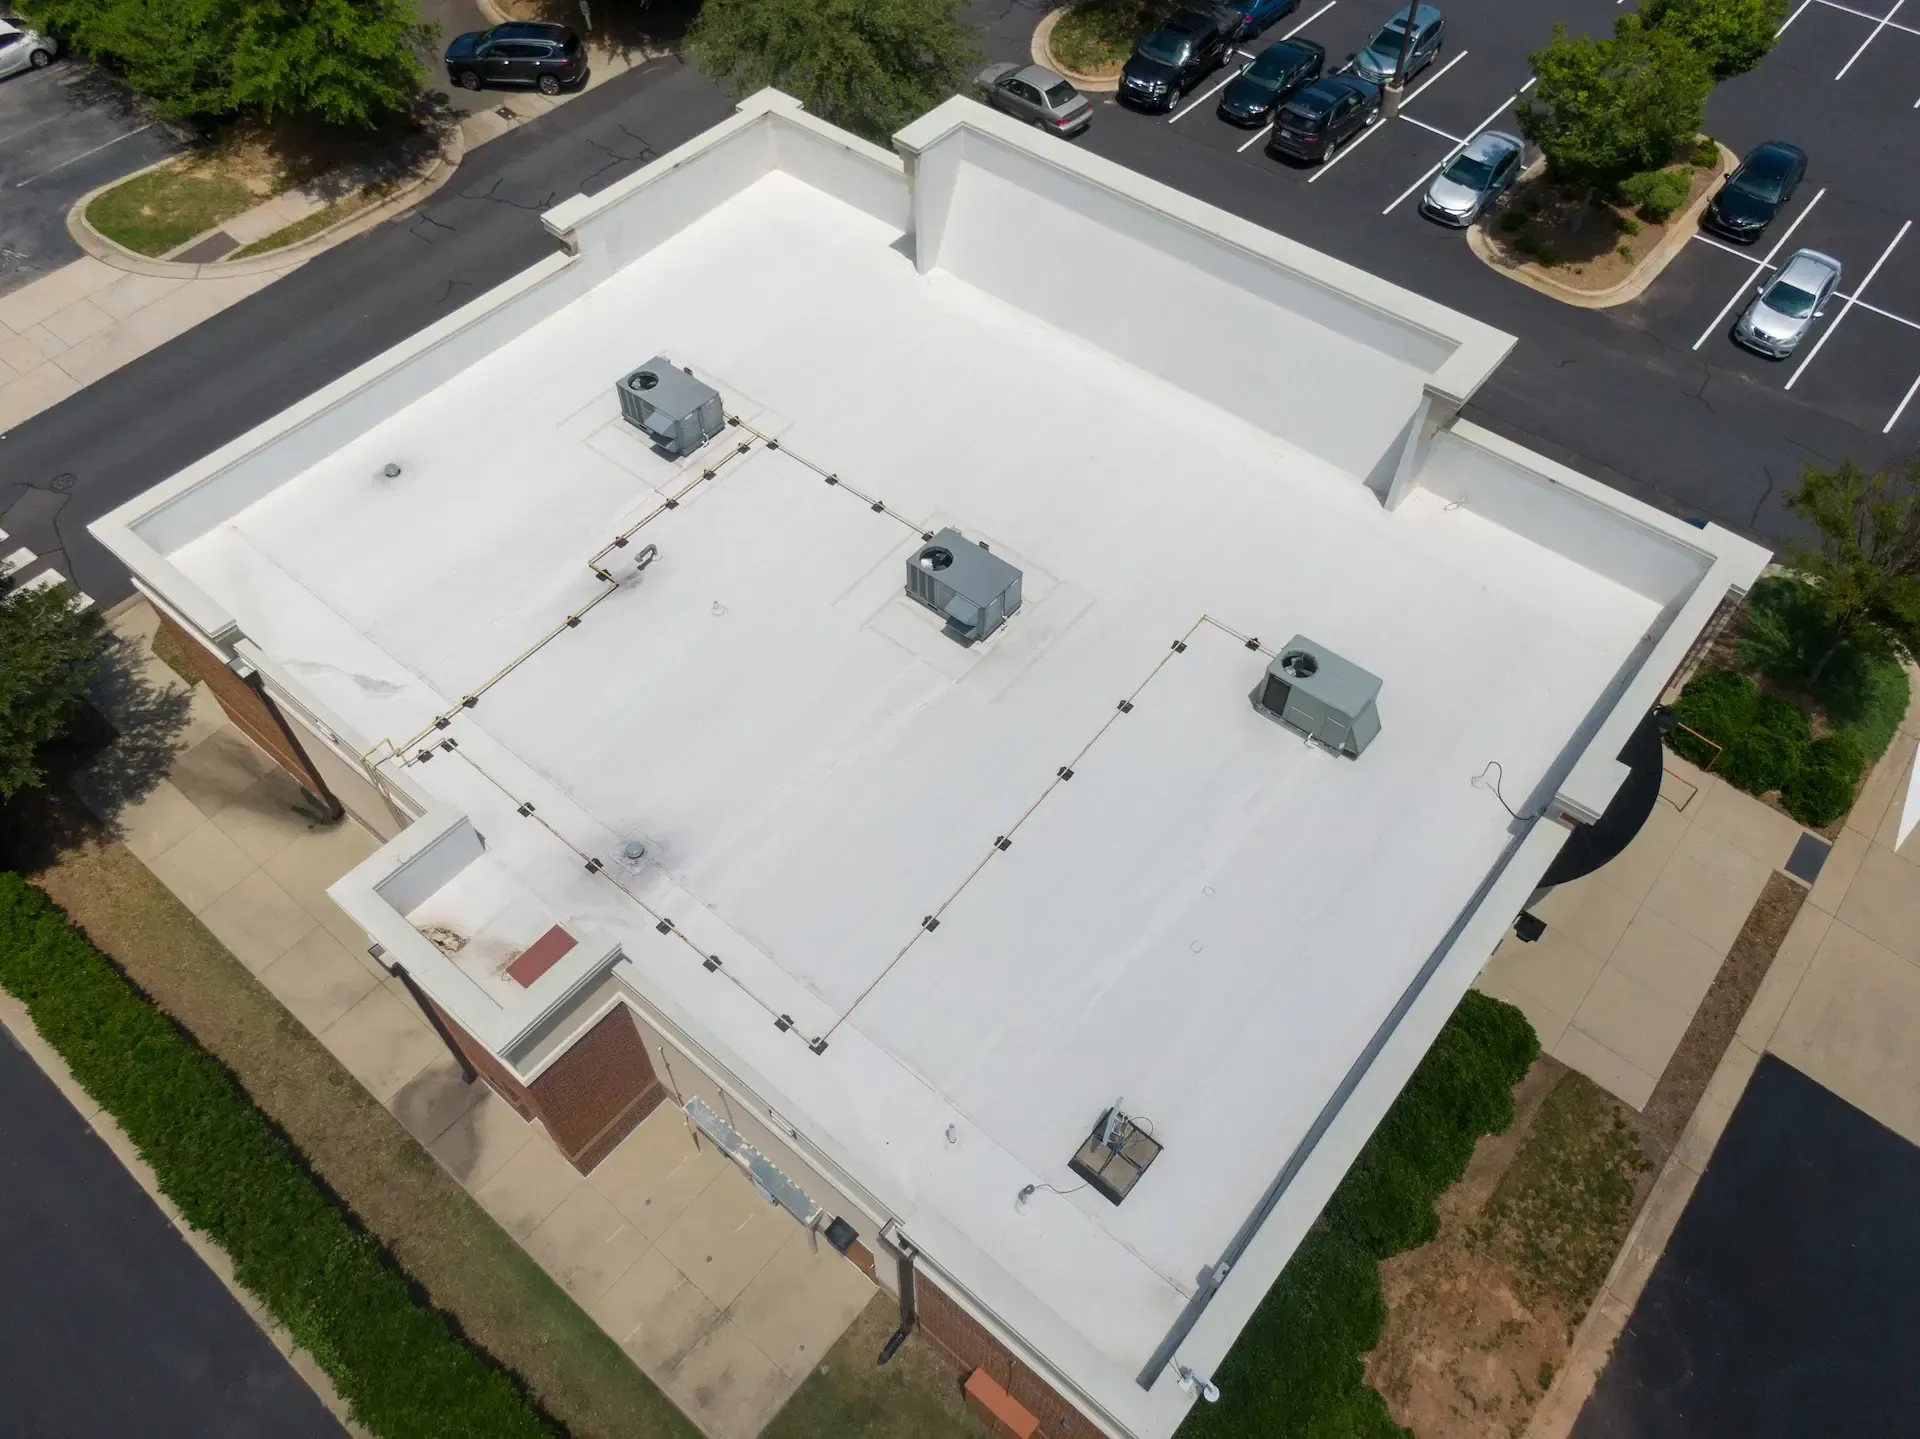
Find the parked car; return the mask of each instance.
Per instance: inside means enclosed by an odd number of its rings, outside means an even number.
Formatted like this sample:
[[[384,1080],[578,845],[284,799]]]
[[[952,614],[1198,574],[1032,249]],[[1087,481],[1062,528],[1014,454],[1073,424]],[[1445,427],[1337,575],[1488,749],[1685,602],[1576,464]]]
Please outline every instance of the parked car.
[[[1754,299],[1733,327],[1734,341],[1765,356],[1778,359],[1790,356],[1824,310],[1825,304],[1837,288],[1843,270],[1840,262],[1827,254],[1811,249],[1794,251],[1771,281],[1761,284]]]
[[[1280,41],[1266,48],[1225,87],[1218,105],[1218,116],[1235,124],[1251,127],[1268,124],[1276,108],[1322,75],[1325,61],[1325,47],[1312,40],[1296,38]]]
[[[1394,81],[1399,67],[1403,43],[1407,43],[1406,71],[1401,83],[1409,82],[1431,64],[1441,49],[1444,39],[1444,20],[1440,11],[1432,5],[1418,4],[1402,8],[1387,20],[1366,47],[1346,63],[1352,72],[1379,86]],[[1410,26],[1412,30],[1411,43],[1405,41]]]
[[[0,18],[0,78],[30,69],[40,69],[50,64],[58,50],[56,42],[16,23]]]
[[[1767,141],[1750,151],[1711,201],[1704,215],[1705,223],[1732,239],[1751,242],[1759,237],[1791,197],[1805,173],[1808,156],[1797,147],[1782,141]]]
[[[1183,8],[1142,40],[1122,70],[1117,99],[1150,109],[1172,110],[1185,92],[1224,62],[1236,22],[1224,12]]]
[[[1266,148],[1268,155],[1322,163],[1329,161],[1343,143],[1375,122],[1379,115],[1381,100],[1379,87],[1352,74],[1324,75],[1278,108]]]
[[[507,22],[486,31],[464,33],[453,40],[444,54],[450,81],[472,91],[488,85],[529,85],[549,96],[585,82],[589,71],[585,49],[579,37],[562,25],[537,22]]]
[[[1490,207],[1521,172],[1525,143],[1518,137],[1504,132],[1486,131],[1474,137],[1440,170],[1421,199],[1421,211],[1434,220],[1460,228],[1470,224]]]
[[[1045,67],[1003,62],[989,66],[975,78],[985,103],[1061,136],[1077,135],[1089,127],[1093,113],[1091,103],[1066,80]]]
[[[1232,38],[1236,40],[1257,36],[1277,20],[1296,11],[1300,0],[1222,0],[1223,8],[1238,19]]]

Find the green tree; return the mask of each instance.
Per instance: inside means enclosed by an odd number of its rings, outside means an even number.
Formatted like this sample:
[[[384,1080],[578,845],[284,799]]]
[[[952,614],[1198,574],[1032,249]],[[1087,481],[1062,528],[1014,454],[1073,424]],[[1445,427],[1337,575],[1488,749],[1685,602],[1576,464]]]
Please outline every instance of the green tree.
[[[1844,646],[1872,631],[1909,658],[1920,662],[1920,458],[1910,459],[1897,477],[1883,471],[1869,475],[1851,458],[1827,472],[1808,465],[1800,485],[1785,497],[1788,508],[1811,525],[1818,539],[1812,544],[1791,546],[1787,562],[1814,584],[1826,623],[1824,643],[1808,664],[1807,681],[1817,681]]]
[[[1539,82],[1518,111],[1520,131],[1545,154],[1554,177],[1565,183],[1610,188],[1634,173],[1662,168],[1698,130],[1713,78],[1705,59],[1677,35],[1644,24],[1631,13],[1618,19],[1613,37],[1570,36],[1557,24],[1552,43],[1529,56]]]
[[[223,116],[233,111],[227,85],[229,0],[169,0],[151,5],[140,0],[20,0],[19,10],[31,23],[120,74],[133,90],[149,98],[158,114],[172,120],[202,121]]]
[[[883,145],[892,132],[965,87],[979,58],[972,29],[960,18],[965,0],[707,0],[686,38],[689,52],[709,74],[741,95],[771,86],[795,95],[811,113]]]
[[[231,42],[231,98],[235,108],[255,110],[267,120],[289,115],[312,117],[331,124],[370,128],[384,118],[406,108],[426,79],[415,48],[430,42],[434,29],[419,22],[411,0],[248,0],[239,10]]]
[[[0,797],[8,797],[43,780],[38,757],[43,746],[61,734],[94,673],[101,623],[95,612],[77,613],[72,605],[72,588],[65,584],[36,589],[17,589],[0,577]]]
[[[1727,79],[1752,69],[1771,49],[1777,32],[1789,14],[1788,0],[1646,0],[1638,10],[1645,23],[1679,37],[1705,58],[1716,79]]]

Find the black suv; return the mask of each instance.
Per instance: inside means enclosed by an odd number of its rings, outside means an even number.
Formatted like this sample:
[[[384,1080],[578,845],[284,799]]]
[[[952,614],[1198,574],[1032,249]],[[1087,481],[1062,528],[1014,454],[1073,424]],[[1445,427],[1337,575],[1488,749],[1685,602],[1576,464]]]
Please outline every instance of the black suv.
[[[1380,88],[1352,74],[1336,74],[1322,77],[1278,108],[1266,148],[1268,155],[1322,163],[1329,161],[1342,144],[1374,122],[1380,110]]]
[[[585,50],[579,37],[562,25],[535,22],[509,22],[486,31],[465,33],[453,39],[444,56],[450,82],[475,91],[487,85],[525,85],[551,96],[584,82],[589,73]]]
[[[1239,20],[1220,13],[1198,8],[1178,11],[1141,41],[1123,69],[1116,98],[1147,109],[1172,110],[1186,91],[1218,67],[1226,57]]]

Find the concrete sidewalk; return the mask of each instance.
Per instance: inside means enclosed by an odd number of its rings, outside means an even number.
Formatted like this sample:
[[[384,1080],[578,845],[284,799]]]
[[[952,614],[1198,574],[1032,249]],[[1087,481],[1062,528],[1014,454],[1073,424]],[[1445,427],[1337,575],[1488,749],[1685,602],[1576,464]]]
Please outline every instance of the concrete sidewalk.
[[[310,249],[277,265],[270,255],[246,262],[247,273],[221,273],[222,265],[141,261],[96,243],[97,251],[0,298],[0,435],[272,283],[317,253]],[[487,102],[459,118],[460,138],[467,150],[513,131],[646,61],[647,54],[593,48],[589,81],[581,90],[550,98],[534,92],[490,91],[461,99]],[[239,245],[267,236],[325,205],[318,195],[295,192],[274,198],[219,227]],[[337,237],[341,242],[360,231],[350,223]]]
[[[413,1135],[712,1439],[753,1439],[876,1293],[866,1276],[767,1202],[711,1145],[695,1144],[684,1116],[672,1103],[660,1105],[588,1178],[573,1170],[539,1124],[528,1124],[483,1081],[469,1083],[404,986],[368,954],[366,936],[326,898],[326,888],[376,847],[377,840],[350,820],[324,825],[303,810],[301,789],[233,726],[203,684],[190,689],[150,651],[158,617],[140,600],[113,616],[114,648],[95,702],[113,717],[122,737],[75,785],[90,807],[116,824],[127,846]]]

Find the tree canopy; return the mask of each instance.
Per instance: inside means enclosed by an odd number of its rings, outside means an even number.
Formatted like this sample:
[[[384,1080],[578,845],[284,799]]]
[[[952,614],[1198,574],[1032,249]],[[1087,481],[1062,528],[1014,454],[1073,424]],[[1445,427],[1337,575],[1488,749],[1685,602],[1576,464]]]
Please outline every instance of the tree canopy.
[[[71,587],[65,584],[34,589],[17,589],[0,577],[0,799],[41,782],[40,754],[41,748],[61,734],[96,669],[96,649],[101,627],[97,614],[75,612]]]
[[[1849,458],[1836,469],[1823,471],[1809,464],[1798,487],[1785,497],[1789,510],[1812,525],[1816,540],[1789,548],[1788,564],[1813,582],[1829,627],[1826,646],[1814,659],[1808,678],[1816,680],[1842,646],[1865,631],[1876,631],[1909,658],[1920,662],[1920,459],[1909,460],[1900,474],[1869,473]]]
[[[1788,0],[1646,0],[1638,10],[1645,23],[1682,39],[1705,59],[1716,79],[1727,79],[1753,68],[1770,51],[1777,33],[1789,14]]]
[[[979,59],[972,30],[960,18],[965,0],[707,0],[687,37],[688,50],[704,70],[740,95],[771,86],[796,96],[811,113],[883,145],[892,132],[965,87]]]
[[[1633,174],[1661,168],[1697,133],[1714,79],[1705,58],[1681,36],[1643,23],[1636,14],[1621,16],[1611,37],[1570,36],[1557,24],[1552,43],[1529,56],[1539,82],[1517,112],[1522,133],[1545,154],[1555,178],[1568,183],[1611,187]]]
[[[21,0],[21,8],[31,21],[118,73],[165,118],[203,123],[248,110],[268,118],[300,115],[335,124],[369,127],[409,105],[426,78],[414,47],[430,40],[433,31],[419,22],[412,0],[88,0]]]

